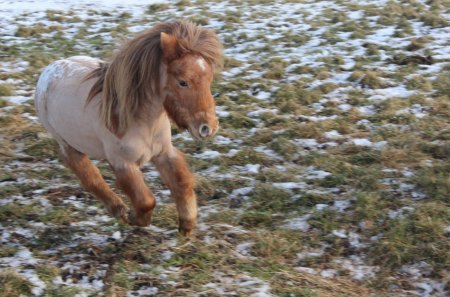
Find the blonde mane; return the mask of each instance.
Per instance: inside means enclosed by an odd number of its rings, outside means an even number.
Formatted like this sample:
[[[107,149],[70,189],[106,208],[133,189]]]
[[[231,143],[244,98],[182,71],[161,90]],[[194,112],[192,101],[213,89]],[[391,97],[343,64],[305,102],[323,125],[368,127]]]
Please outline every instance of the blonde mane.
[[[114,56],[110,62],[102,64],[88,75],[87,79],[97,78],[96,82],[90,90],[86,104],[89,104],[96,95],[101,93],[100,112],[100,118],[107,128],[119,136],[124,134],[132,122],[141,119],[143,114],[148,114],[152,106],[152,98],[160,96],[160,66],[163,61],[163,55],[161,47],[161,32],[175,36],[182,54],[196,54],[202,56],[216,71],[222,67],[222,46],[217,36],[212,30],[203,28],[189,21],[177,21],[168,23],[160,23],[125,43]]]

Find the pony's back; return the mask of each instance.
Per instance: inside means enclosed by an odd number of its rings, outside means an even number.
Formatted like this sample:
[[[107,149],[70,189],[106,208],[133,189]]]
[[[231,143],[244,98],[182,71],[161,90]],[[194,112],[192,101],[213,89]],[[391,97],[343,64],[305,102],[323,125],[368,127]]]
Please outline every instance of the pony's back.
[[[99,148],[101,148],[101,142],[93,140],[96,138],[96,129],[100,126],[94,122],[98,119],[96,105],[92,104],[87,108],[85,108],[86,99],[94,80],[85,80],[86,76],[94,69],[99,67],[100,60],[88,57],[78,56],[56,61],[45,68],[39,78],[36,89],[35,96],[35,106],[40,121],[45,127],[60,144],[68,143],[79,151],[86,151],[99,158],[104,157]],[[90,142],[85,140],[90,138]]]

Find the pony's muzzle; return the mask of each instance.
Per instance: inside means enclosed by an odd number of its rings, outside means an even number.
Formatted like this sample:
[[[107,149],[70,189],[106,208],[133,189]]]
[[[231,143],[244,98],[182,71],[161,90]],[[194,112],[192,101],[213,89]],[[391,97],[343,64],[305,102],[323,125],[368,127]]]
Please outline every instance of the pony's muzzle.
[[[212,130],[209,125],[205,124],[201,124],[199,128],[199,134],[202,138],[206,138],[212,135]]]

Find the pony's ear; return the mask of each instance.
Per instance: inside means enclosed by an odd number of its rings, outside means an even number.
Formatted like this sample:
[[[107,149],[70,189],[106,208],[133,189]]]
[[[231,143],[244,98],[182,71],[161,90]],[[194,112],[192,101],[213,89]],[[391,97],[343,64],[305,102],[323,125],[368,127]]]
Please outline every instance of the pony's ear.
[[[166,34],[168,33],[161,32],[161,38],[160,36],[161,42],[161,46],[163,54],[164,59],[169,62],[177,58],[177,57],[179,53],[179,47],[177,39],[172,35]]]

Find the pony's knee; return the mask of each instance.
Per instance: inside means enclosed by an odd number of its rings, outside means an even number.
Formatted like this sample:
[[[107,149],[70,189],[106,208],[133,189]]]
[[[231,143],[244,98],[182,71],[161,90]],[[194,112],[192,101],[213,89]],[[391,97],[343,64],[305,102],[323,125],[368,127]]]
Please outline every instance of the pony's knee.
[[[152,212],[156,205],[155,199],[152,197],[149,198],[151,199],[147,199],[137,205],[136,206],[136,211],[140,213],[145,213]]]
[[[151,222],[154,206],[155,208],[155,202],[153,201],[149,201],[146,203],[135,207],[134,211],[131,211],[129,217],[129,222],[131,225],[144,226],[148,226]]]

